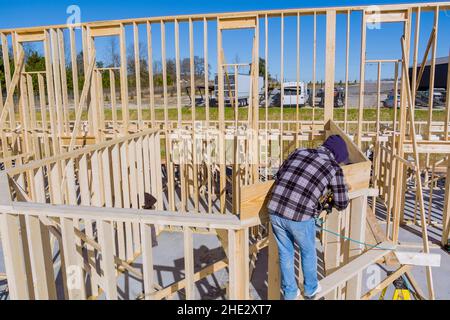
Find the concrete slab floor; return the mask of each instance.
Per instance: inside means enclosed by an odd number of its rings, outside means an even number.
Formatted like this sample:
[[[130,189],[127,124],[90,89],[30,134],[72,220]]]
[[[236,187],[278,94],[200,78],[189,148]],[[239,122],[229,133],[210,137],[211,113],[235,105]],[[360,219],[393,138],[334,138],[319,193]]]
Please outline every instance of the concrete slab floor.
[[[162,232],[155,243],[153,250],[155,279],[161,287],[165,287],[184,278],[183,239],[183,233]],[[225,254],[216,235],[194,234],[194,254],[195,272],[206,266],[223,259]],[[196,283],[196,299],[225,299],[228,276],[227,268],[225,268]],[[433,246],[430,252],[441,254],[441,266],[433,268],[433,281],[436,299],[450,299],[450,255],[437,246]],[[250,294],[252,299],[267,299],[267,248],[259,252],[254,272],[251,279]],[[143,287],[142,282],[131,275],[126,273],[119,276],[118,285],[119,299],[135,299],[142,298]],[[378,283],[386,277],[388,271],[394,271],[391,268],[375,264],[363,271],[362,293],[370,290],[374,283]],[[399,239],[400,243],[421,244],[421,227],[414,225],[405,225],[400,230]],[[434,220],[440,221],[443,209],[443,190],[441,185],[441,190],[435,190],[431,213]],[[424,293],[428,295],[426,280],[425,267],[413,267],[412,274]],[[408,192],[406,198],[405,219],[412,219],[414,214],[414,192]],[[430,240],[434,244],[439,243],[441,230],[435,227],[428,227]],[[7,299],[6,281],[0,279],[0,300]],[[323,277],[321,249],[318,245],[319,261],[319,278]],[[0,274],[5,272],[3,253],[0,245]],[[377,215],[381,220],[385,217],[385,212],[382,206],[377,204]],[[184,299],[184,290],[181,290],[173,295],[172,299]],[[143,270],[140,257],[133,263],[134,267]],[[386,294],[386,299],[391,299],[394,287],[390,286]],[[420,247],[408,247],[405,251],[421,251]],[[427,192],[425,194],[425,202],[428,206]],[[381,223],[382,228],[385,229],[386,223]],[[104,294],[98,299],[105,299]],[[377,295],[374,299],[378,299]]]

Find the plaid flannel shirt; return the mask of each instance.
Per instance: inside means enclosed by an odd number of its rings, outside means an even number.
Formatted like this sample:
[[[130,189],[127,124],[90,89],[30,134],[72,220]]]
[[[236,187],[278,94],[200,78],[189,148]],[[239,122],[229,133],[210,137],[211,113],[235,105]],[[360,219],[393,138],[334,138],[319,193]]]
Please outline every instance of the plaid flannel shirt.
[[[348,190],[344,180],[343,172],[339,164],[335,161],[334,156],[326,147],[320,147],[316,149],[298,149],[292,153],[282,165],[276,175],[276,180],[268,206],[269,212],[287,219],[297,221],[306,221],[315,216],[318,212],[319,197],[325,195],[329,189],[333,192],[334,207],[338,210],[344,210],[349,205]]]

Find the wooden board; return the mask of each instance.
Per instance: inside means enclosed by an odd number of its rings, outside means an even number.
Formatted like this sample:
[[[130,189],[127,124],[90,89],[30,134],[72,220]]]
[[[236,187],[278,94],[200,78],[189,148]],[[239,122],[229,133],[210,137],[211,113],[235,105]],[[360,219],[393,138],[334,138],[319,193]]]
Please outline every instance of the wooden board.
[[[329,293],[334,289],[340,285],[344,283],[363,270],[396,248],[388,242],[383,242],[380,246],[380,248],[385,248],[388,250],[372,249],[368,251],[344,266],[329,276],[326,277],[319,282],[323,290],[315,297],[316,300],[320,299]]]
[[[260,217],[263,222],[267,219],[267,204],[270,198],[270,191],[274,183],[274,180],[270,181],[264,182],[241,187],[240,217],[241,220],[243,220],[256,217]]]
[[[401,265],[406,265],[425,266],[436,267],[440,267],[441,263],[441,255],[439,254],[424,253],[416,252],[409,252],[395,251],[395,254]]]

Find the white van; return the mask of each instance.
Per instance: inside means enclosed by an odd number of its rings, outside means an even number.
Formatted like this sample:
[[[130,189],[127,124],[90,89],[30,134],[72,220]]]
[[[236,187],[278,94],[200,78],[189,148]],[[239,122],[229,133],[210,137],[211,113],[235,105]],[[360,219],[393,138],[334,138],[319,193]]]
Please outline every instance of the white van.
[[[237,93],[239,106],[248,106],[248,99],[250,95],[250,88],[251,76],[247,74],[237,74],[238,86],[238,91]],[[224,97],[225,105],[231,105],[230,94],[230,90],[234,100],[235,88],[235,74],[230,74],[227,78],[224,74]],[[263,93],[264,82],[263,77],[258,77],[258,93],[261,94]],[[217,102],[218,100],[218,77],[216,74],[214,85],[214,96]]]
[[[286,82],[282,85],[284,86],[284,90],[283,105],[297,105],[297,103],[301,106],[305,105],[308,99],[308,95],[305,84],[304,82]],[[297,94],[297,86],[298,88],[298,97]]]

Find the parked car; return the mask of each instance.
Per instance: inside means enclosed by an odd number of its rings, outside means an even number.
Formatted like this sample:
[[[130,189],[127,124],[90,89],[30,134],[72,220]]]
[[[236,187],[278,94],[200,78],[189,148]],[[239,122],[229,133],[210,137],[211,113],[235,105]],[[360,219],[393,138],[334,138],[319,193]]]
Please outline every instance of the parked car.
[[[444,106],[445,105],[446,95],[446,90],[441,88],[435,88],[433,94],[433,106],[439,108]],[[416,97],[416,106],[420,106],[427,107],[429,103],[429,90],[425,91],[418,91]]]
[[[394,93],[391,91],[388,95],[386,99],[383,102],[384,107],[391,108],[393,108],[394,107],[395,99]],[[401,94],[397,93],[397,108],[400,108],[400,95]]]
[[[446,90],[442,88],[435,88],[434,91],[434,106],[444,107],[446,100]]]
[[[345,102],[345,92],[344,88],[340,87],[338,88],[334,88],[334,100],[333,100],[335,109],[336,108],[343,107]],[[320,107],[324,107],[325,99],[325,90],[321,88],[320,90],[319,88],[316,94],[316,97],[320,98],[319,101],[318,106]]]

